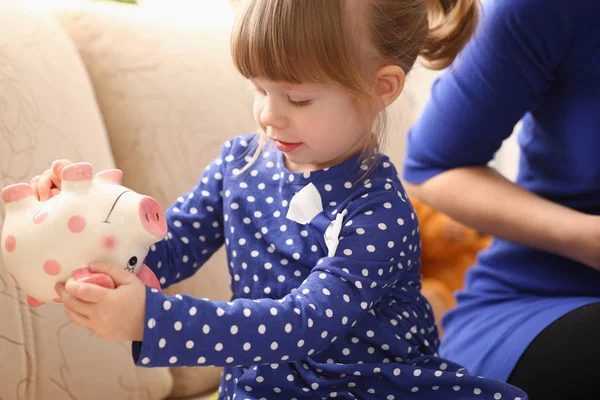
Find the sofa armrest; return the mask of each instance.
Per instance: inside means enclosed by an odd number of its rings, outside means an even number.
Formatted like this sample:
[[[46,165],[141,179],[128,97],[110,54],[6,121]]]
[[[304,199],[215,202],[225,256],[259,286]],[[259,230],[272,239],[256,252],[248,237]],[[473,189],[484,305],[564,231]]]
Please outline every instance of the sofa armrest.
[[[49,167],[52,160],[59,158],[91,162],[96,170],[114,168],[114,162],[103,122],[89,77],[74,45],[59,24],[44,10],[31,9],[16,1],[0,1],[0,188],[18,182],[26,182]],[[145,369],[133,365],[130,346],[126,343],[104,341],[69,320],[60,304],[48,303],[35,308],[29,306],[25,295],[12,280],[0,257],[0,399],[21,399],[28,398],[60,400],[79,399],[99,400],[103,399],[122,400],[137,398],[152,400],[163,399],[171,393],[173,380],[168,368]],[[0,204],[0,231],[4,218],[4,207]],[[17,238],[22,236],[27,232],[17,232]]]

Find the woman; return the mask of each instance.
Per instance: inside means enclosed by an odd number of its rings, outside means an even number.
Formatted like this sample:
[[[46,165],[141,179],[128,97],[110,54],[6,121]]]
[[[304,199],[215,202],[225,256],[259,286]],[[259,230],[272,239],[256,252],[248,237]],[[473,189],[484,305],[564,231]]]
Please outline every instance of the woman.
[[[420,119],[409,133],[404,178],[409,193],[461,222],[494,235],[495,239],[489,248],[483,251],[467,275],[464,290],[457,294],[458,306],[443,318],[444,335],[440,354],[465,366],[472,373],[507,381],[525,390],[532,399],[577,398],[600,379],[600,369],[595,364],[600,352],[595,334],[600,326],[600,117],[600,36],[597,28],[600,2],[593,0],[487,0],[477,33],[456,61],[434,85],[431,98]],[[523,125],[518,137],[521,154],[516,184],[508,181],[486,165],[520,119]]]

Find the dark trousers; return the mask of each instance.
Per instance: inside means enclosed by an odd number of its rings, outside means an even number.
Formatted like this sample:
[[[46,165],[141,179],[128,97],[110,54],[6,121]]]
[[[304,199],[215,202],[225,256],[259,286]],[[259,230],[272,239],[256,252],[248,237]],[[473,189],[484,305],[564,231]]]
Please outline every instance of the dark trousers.
[[[577,309],[563,316],[550,325],[538,335],[522,355],[508,379],[508,383],[518,387],[525,391],[532,400],[551,400],[600,399],[600,303],[594,303]]]

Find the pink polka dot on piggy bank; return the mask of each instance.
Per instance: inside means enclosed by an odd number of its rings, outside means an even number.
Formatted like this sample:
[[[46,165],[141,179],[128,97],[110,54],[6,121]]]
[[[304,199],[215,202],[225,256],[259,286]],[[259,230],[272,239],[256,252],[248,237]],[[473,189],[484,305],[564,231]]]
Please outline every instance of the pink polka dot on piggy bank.
[[[85,218],[84,218],[80,216],[72,216],[68,221],[68,226],[69,230],[73,233],[78,233],[82,232],[85,228],[86,224]]]
[[[113,236],[106,236],[102,238],[102,247],[107,250],[111,250],[114,246],[115,242],[115,240]]]
[[[15,251],[14,250],[16,249],[16,240],[15,236],[11,235],[8,235],[5,240],[5,246],[6,250],[10,253]]]
[[[53,260],[48,260],[44,262],[43,267],[44,271],[49,275],[55,276],[61,273],[61,267],[60,265],[57,261]]]

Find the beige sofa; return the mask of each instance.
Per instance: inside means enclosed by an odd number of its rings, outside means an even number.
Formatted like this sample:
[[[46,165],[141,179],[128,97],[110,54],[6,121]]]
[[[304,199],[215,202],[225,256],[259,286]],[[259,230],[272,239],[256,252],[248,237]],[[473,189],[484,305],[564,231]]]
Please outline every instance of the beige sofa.
[[[195,183],[205,166],[216,154],[226,138],[254,130],[251,114],[252,96],[247,84],[234,70],[229,57],[229,33],[232,13],[211,16],[211,0],[192,10],[166,13],[142,7],[105,3],[74,2],[49,10],[28,7],[13,0],[0,0],[0,186],[26,181],[47,168],[52,160],[59,158],[91,162],[95,170],[117,167],[124,171],[124,184],[139,192],[153,196],[165,208]],[[47,304],[37,308],[29,308],[22,292],[15,286],[0,261],[0,399],[75,400],[163,399],[173,397],[195,397],[215,390],[221,371],[217,368],[146,369],[133,366],[129,343],[105,342],[69,322],[60,305]],[[404,133],[419,112],[434,75],[418,68],[409,80],[408,88],[391,112],[391,156],[397,162],[401,161]],[[169,290],[222,300],[229,298],[229,280],[222,250],[193,278]],[[0,224],[5,211],[0,206]]]

